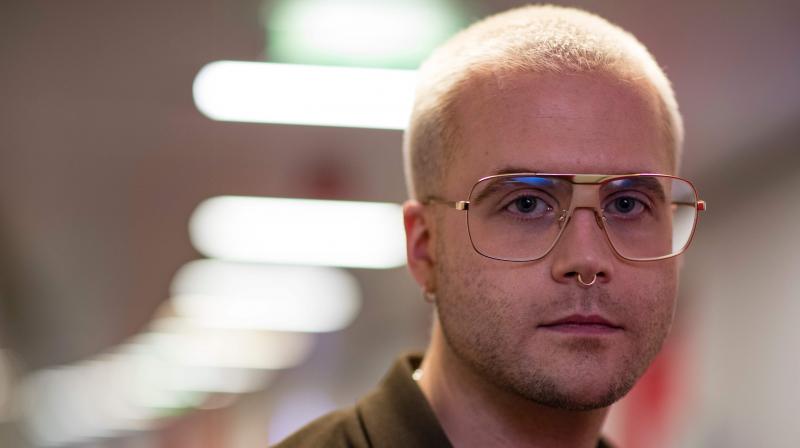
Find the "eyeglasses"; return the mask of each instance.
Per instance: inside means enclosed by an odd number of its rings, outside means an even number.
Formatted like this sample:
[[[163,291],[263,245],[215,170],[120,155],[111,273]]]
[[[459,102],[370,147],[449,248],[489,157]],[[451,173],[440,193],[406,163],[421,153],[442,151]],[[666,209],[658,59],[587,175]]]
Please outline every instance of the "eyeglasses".
[[[452,201],[430,196],[423,204],[442,204],[466,212],[469,237],[474,248],[481,255],[494,259],[515,262],[533,261],[543,258],[553,249],[577,209],[588,209],[593,211],[597,225],[603,229],[609,243],[617,255],[630,261],[653,261],[673,257],[685,251],[692,239],[699,213],[707,208],[705,201],[699,200],[694,186],[687,180],[675,176],[660,174],[634,174],[618,175],[596,174],[554,174],[519,173],[488,176],[481,179],[474,185],[467,201]]]

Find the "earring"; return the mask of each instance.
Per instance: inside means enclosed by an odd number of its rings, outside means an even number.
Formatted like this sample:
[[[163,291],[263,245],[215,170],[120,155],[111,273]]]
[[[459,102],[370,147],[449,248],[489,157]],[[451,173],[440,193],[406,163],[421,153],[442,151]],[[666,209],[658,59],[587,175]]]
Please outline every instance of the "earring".
[[[426,289],[423,293],[423,297],[425,301],[429,303],[434,304],[436,300],[436,296],[435,293],[430,291]]]

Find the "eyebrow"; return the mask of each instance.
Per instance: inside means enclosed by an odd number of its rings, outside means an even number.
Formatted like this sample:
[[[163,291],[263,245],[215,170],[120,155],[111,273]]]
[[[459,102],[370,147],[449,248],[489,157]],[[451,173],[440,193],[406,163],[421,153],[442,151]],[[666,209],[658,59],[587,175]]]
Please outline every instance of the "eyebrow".
[[[469,203],[480,203],[487,197],[491,195],[500,189],[499,182],[493,181],[485,188],[481,191],[479,193],[475,198],[469,198]],[[511,174],[509,173],[497,173],[500,174]]]
[[[530,167],[509,165],[505,165],[495,170],[490,171],[488,175],[515,174],[519,173],[542,174],[580,174],[578,173],[566,173],[561,170],[538,170]],[[611,176],[617,175],[621,175],[652,172],[652,170],[628,170],[615,172],[614,170],[610,171],[606,171],[595,173],[588,173],[591,174],[607,174]]]
[[[490,175],[515,174],[518,173],[537,173],[536,170],[524,167],[505,166],[493,171],[492,171]]]
[[[660,182],[652,177],[639,176],[635,177],[631,177],[612,180],[605,185],[613,186],[618,185],[622,188],[627,188],[631,186],[640,186],[645,188],[655,194],[661,201],[666,201],[666,196],[663,188]]]
[[[511,166],[508,165],[492,171],[491,170],[489,176],[500,175],[523,173],[535,173],[536,171],[528,168]],[[470,202],[479,203],[487,197],[498,190],[499,186],[494,182],[482,191],[474,198],[470,198]]]
[[[643,188],[649,191],[662,201],[666,201],[666,195],[662,185],[659,181],[652,177],[642,176],[634,176],[617,179],[613,179],[606,183],[601,183],[601,187],[606,186],[616,190],[623,190],[627,188],[638,187]],[[489,196],[501,189],[501,182],[492,182],[475,197],[470,199],[470,202],[477,203],[481,202]],[[498,175],[516,174],[524,171],[520,171],[513,167],[510,167],[499,170]],[[516,179],[514,178],[507,178],[510,180]],[[527,181],[522,183],[530,184]],[[512,170],[509,172],[504,172],[507,170]]]
[[[470,199],[470,202],[480,203],[487,197],[500,190],[505,182],[493,181],[475,197]],[[531,186],[532,188],[541,189],[542,185],[539,184],[542,182],[535,182],[517,181],[518,178],[510,177],[506,180],[514,181]],[[549,179],[543,177],[531,176],[525,176],[518,179],[539,179],[542,181],[547,181],[548,186],[554,186],[557,184]],[[498,173],[501,174],[514,174],[518,172],[516,171],[509,173]]]

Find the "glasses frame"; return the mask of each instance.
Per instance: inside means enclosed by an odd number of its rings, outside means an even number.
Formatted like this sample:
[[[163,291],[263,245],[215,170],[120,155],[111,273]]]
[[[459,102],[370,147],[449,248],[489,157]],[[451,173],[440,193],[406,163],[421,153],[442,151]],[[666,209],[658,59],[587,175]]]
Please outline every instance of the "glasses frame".
[[[488,176],[481,178],[472,186],[467,200],[454,201],[432,196],[421,202],[425,205],[444,205],[457,210],[467,212],[467,229],[472,247],[479,254],[485,257],[501,261],[516,262],[527,262],[540,260],[548,255],[557,244],[577,209],[588,209],[593,212],[596,222],[603,232],[609,245],[617,256],[628,261],[656,261],[671,258],[684,253],[691,243],[693,239],[699,218],[699,213],[707,209],[706,201],[700,199],[697,191],[692,182],[684,178],[673,175],[654,173],[606,174],[522,173],[507,173]],[[491,256],[481,252],[475,244],[471,232],[469,224],[469,211],[471,199],[476,187],[481,183],[492,179],[518,177],[542,177],[544,176],[555,177],[567,180],[572,184],[583,188],[575,188],[568,209],[560,210],[559,222],[564,222],[550,247],[539,257],[520,259],[510,259]],[[656,177],[674,179],[686,182],[692,190],[696,199],[694,203],[677,203],[683,205],[692,205],[695,213],[692,228],[686,243],[682,247],[680,251],[659,257],[641,258],[626,257],[616,248],[605,225],[606,218],[598,205],[599,190],[605,184],[614,180],[633,177]]]

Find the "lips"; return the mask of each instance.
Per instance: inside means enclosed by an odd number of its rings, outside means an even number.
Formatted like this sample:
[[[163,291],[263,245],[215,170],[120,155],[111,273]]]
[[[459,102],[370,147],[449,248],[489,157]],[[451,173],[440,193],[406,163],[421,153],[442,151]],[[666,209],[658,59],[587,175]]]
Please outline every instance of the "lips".
[[[613,323],[599,315],[586,315],[574,314],[569,316],[540,325],[540,327],[549,330],[570,333],[579,333],[594,334],[611,333],[623,330],[622,326]]]

